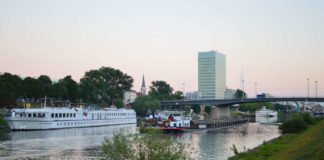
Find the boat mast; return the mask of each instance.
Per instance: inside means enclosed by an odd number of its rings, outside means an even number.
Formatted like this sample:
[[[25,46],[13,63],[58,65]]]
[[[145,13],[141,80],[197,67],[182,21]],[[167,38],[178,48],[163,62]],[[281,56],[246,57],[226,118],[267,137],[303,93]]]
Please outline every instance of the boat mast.
[[[45,100],[44,104],[44,108],[46,108],[47,103],[46,105],[47,100],[47,96],[45,96],[44,102]]]

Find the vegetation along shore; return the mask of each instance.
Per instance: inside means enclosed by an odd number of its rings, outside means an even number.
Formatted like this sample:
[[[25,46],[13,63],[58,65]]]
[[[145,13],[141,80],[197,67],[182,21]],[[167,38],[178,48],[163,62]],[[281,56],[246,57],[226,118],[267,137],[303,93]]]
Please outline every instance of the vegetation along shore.
[[[283,133],[281,137],[265,143],[253,149],[246,152],[240,153],[233,157],[229,158],[231,160],[256,160],[263,159],[274,160],[283,159],[288,160],[292,159],[305,160],[317,160],[324,159],[324,120],[312,118],[309,114],[303,114],[294,116],[288,120],[280,127]]]

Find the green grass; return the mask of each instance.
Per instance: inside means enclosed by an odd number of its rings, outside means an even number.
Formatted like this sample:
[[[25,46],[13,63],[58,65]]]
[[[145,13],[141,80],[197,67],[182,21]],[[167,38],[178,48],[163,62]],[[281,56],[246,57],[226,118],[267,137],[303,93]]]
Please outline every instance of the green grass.
[[[324,159],[324,119],[317,124],[305,132],[301,134],[297,137],[282,150],[271,157],[271,159],[284,159],[305,160],[313,160]]]
[[[238,155],[229,159],[234,160],[267,160],[265,159],[274,160],[317,160],[324,159],[324,119],[318,123],[316,125],[312,126],[306,131],[300,134],[286,134],[276,139],[266,143],[254,149],[244,153],[241,153]]]

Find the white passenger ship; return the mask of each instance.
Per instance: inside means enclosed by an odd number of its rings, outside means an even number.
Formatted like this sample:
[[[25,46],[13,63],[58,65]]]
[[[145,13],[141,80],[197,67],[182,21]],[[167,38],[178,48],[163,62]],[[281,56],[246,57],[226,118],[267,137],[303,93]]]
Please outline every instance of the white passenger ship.
[[[137,122],[136,117],[136,112],[132,109],[119,109],[115,108],[95,109],[72,108],[66,107],[61,108],[57,107],[43,107],[45,108],[25,109],[13,109],[9,112],[5,118],[9,125],[12,130],[32,130],[55,129],[67,128],[80,127],[89,127],[96,126],[113,125],[130,124],[134,124]]]

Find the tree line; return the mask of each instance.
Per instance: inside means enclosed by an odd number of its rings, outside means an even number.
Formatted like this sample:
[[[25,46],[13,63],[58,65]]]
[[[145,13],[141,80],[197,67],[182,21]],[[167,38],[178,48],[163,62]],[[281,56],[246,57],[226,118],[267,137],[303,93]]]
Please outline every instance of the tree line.
[[[35,102],[46,96],[58,100],[68,100],[74,103],[79,102],[100,104],[107,103],[111,103],[113,100],[118,101],[123,99],[124,92],[130,90],[133,85],[133,78],[117,69],[106,67],[101,67],[100,69],[87,71],[81,79],[79,83],[72,79],[72,76],[69,75],[57,81],[53,81],[48,75],[42,75],[37,78],[29,77],[23,78],[17,75],[6,73],[0,74],[0,106],[5,106],[16,105],[17,99],[23,99]]]
[[[98,69],[87,71],[78,83],[69,75],[57,81],[53,81],[48,75],[41,75],[37,78],[29,77],[24,78],[10,73],[0,73],[0,107],[17,105],[17,99],[23,99],[31,102],[35,102],[39,101],[46,96],[58,100],[67,100],[73,103],[89,103],[106,105],[110,105],[113,103],[118,107],[122,107],[123,103],[124,93],[131,90],[134,81],[132,77],[117,69],[109,67],[102,67]],[[149,96],[151,96],[154,102],[158,105],[157,100],[170,99],[183,99],[183,93],[179,91],[174,92],[172,87],[164,81],[153,81],[150,87]]]

